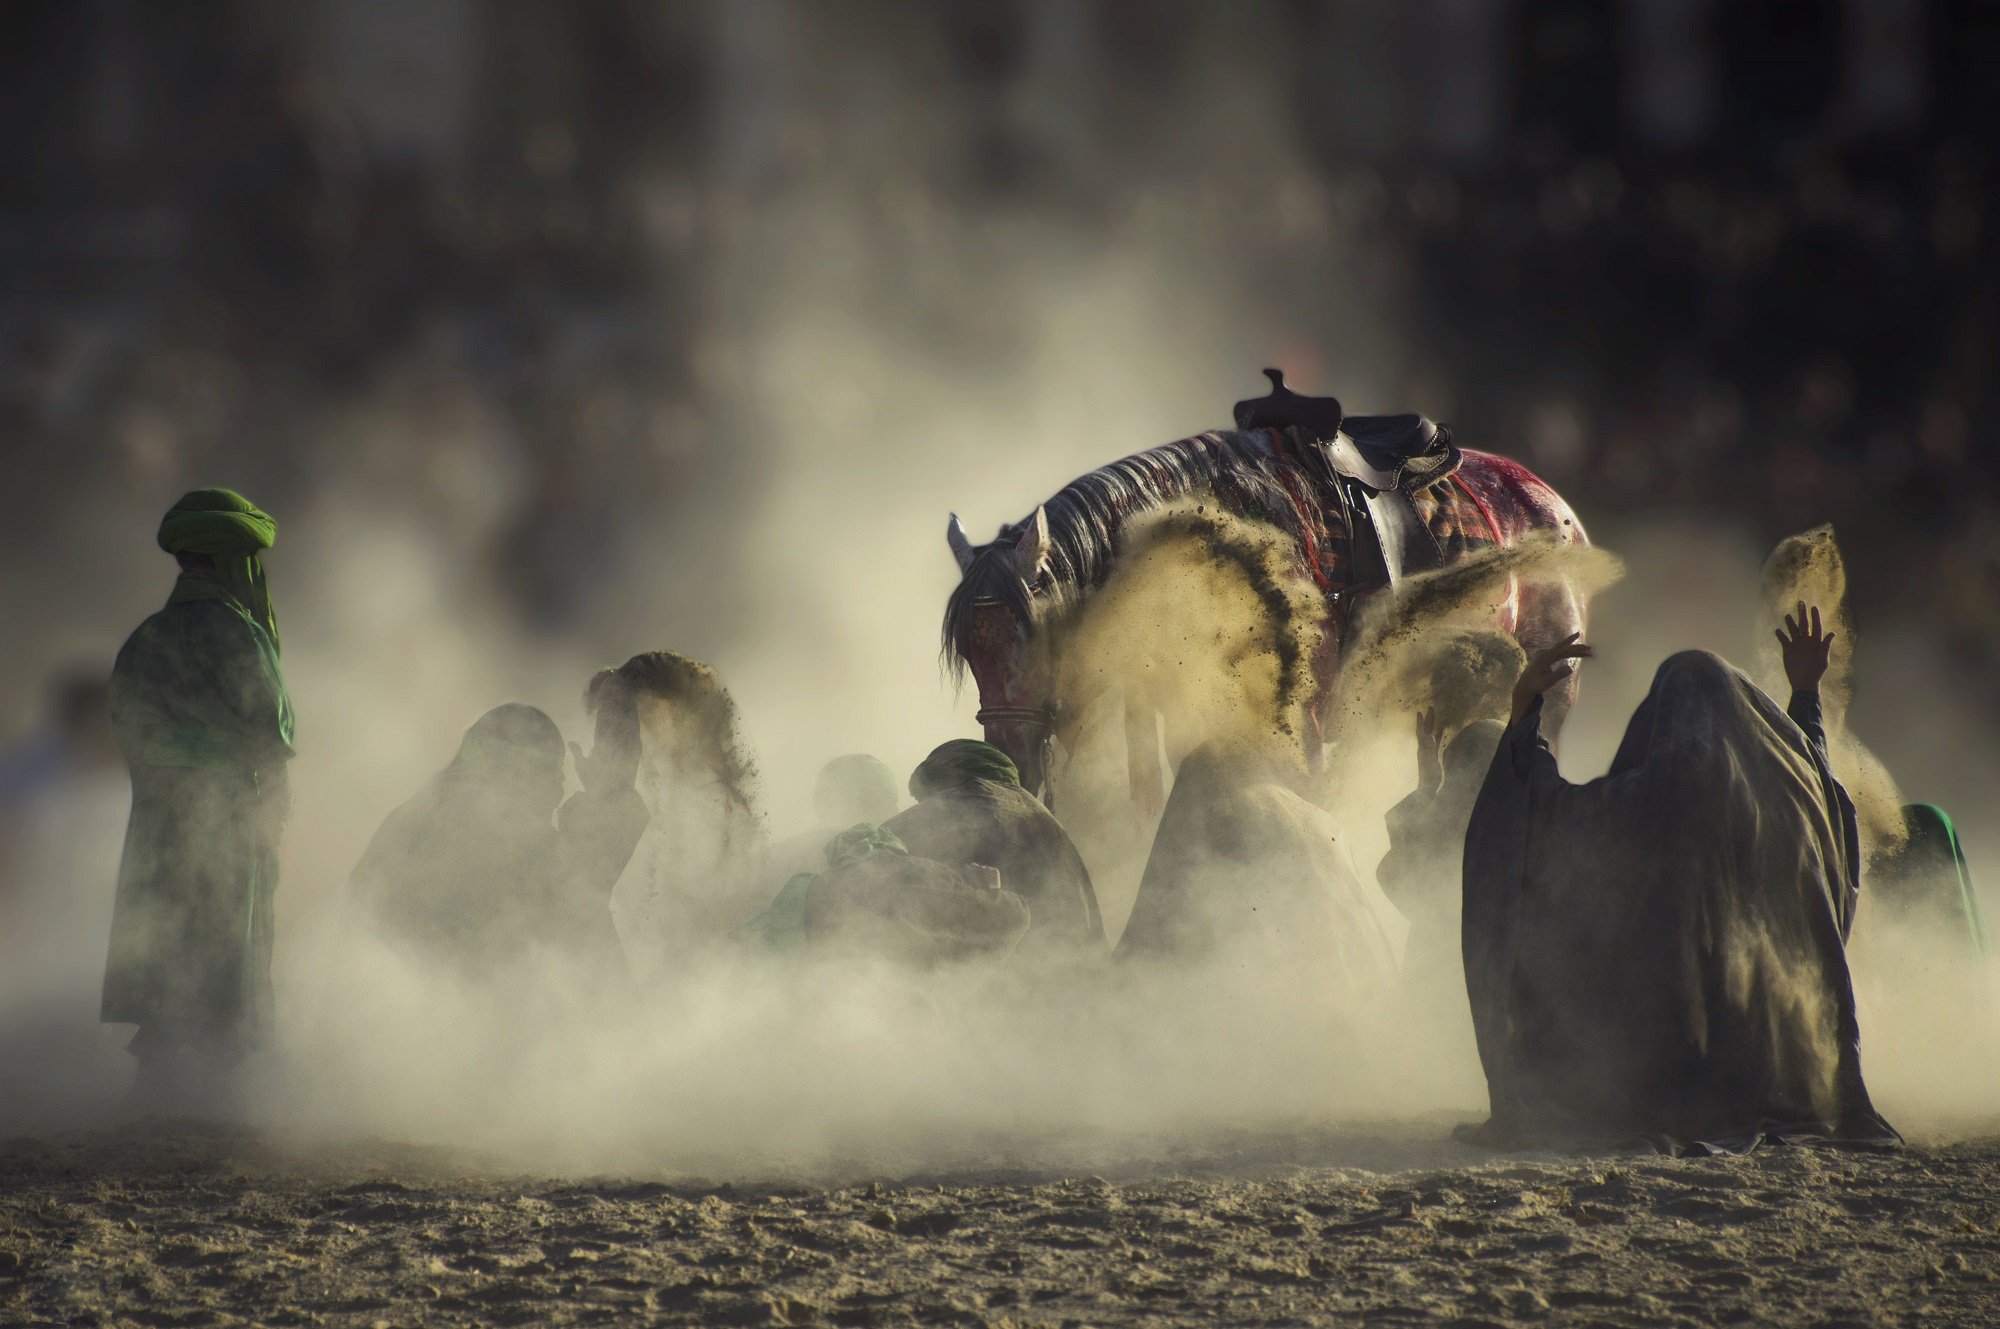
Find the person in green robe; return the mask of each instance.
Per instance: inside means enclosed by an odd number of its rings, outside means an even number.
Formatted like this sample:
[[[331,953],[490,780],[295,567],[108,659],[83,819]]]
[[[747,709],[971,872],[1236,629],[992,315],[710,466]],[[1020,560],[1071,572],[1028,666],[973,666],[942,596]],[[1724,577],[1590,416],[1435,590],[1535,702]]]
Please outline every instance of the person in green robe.
[[[275,542],[275,521],[248,500],[227,489],[190,492],[166,514],[158,533],[159,546],[178,560],[181,573],[165,606],[141,624],[117,654],[108,701],[114,736],[130,770],[133,799],[116,891],[101,1012],[103,1022],[139,1025],[130,1049],[139,1060],[141,1092],[182,1089],[179,1078],[223,1072],[270,1026],[273,917],[280,840],[291,808],[286,766],[293,754],[293,714],[279,662],[280,638],[259,554]]]
[[[1014,763],[1001,749],[977,740],[958,739],[938,746],[913,772],[908,787],[917,804],[885,822],[880,828],[906,846],[909,854],[961,868],[975,864],[998,868],[1003,887],[1023,899],[1031,913],[1031,926],[1020,947],[1019,954],[1105,954],[1108,948],[1090,872],[1067,831],[1040,801],[1022,787]]]

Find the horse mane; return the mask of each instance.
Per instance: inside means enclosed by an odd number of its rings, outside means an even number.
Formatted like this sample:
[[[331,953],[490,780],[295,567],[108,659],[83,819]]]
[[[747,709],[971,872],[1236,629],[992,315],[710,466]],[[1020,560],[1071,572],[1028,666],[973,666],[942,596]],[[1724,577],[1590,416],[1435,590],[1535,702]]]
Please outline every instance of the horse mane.
[[[1003,527],[997,540],[979,549],[948,600],[942,630],[942,658],[955,677],[962,678],[966,663],[958,644],[974,603],[997,600],[1022,624],[1032,621],[1037,586],[1058,610],[1070,608],[1110,575],[1132,520],[1182,500],[1210,496],[1226,513],[1270,523],[1295,540],[1303,542],[1302,515],[1281,475],[1291,471],[1304,494],[1314,484],[1307,472],[1283,456],[1268,432],[1213,431],[1177,440],[1115,461],[1077,478],[1044,503],[1050,545],[1043,575],[1032,588],[1022,578],[1010,547],[1026,522]]]

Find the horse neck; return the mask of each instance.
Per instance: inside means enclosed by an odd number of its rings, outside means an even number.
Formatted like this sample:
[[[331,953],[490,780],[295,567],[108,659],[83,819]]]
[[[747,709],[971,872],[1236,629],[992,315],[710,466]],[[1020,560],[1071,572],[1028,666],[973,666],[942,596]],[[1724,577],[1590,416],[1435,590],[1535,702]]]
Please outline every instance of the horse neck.
[[[1068,579],[1061,591],[1084,594],[1105,575],[1133,525],[1175,507],[1212,505],[1234,517],[1271,519],[1288,535],[1310,543],[1315,526],[1323,532],[1326,496],[1313,472],[1288,453],[1282,440],[1269,434],[1211,430],[1114,461],[1071,483],[1045,506],[1060,528],[1055,539],[1065,565],[1050,571]]]

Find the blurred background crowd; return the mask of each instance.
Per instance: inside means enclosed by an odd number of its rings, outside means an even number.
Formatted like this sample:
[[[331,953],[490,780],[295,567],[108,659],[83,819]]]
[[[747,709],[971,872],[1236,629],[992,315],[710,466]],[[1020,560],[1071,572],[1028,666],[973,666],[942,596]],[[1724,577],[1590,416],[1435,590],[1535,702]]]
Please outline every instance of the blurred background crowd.
[[[5,613],[23,632],[0,696],[0,729],[22,729],[75,647],[89,586],[130,581],[133,553],[171,497],[193,484],[231,484],[284,519],[339,489],[421,524],[463,588],[526,633],[610,637],[632,602],[601,603],[659,551],[647,533],[671,527],[679,552],[722,547],[770,471],[810,444],[811,421],[890,420],[903,405],[879,384],[809,383],[812,411],[773,415],[764,335],[784,313],[824,296],[827,271],[868,292],[866,334],[942,381],[1009,383],[1039,369],[1037,311],[988,296],[1010,271],[1036,269],[1041,288],[1140,255],[1140,283],[1199,294],[1150,336],[1179,354],[1125,380],[1171,398],[1187,361],[1203,361],[1202,401],[1177,432],[1217,425],[1267,360],[1361,412],[1417,409],[1454,424],[1460,441],[1524,457],[1593,521],[1680,507],[1735,517],[1764,539],[1830,519],[1840,530],[1861,601],[1922,605],[1969,662],[2000,663],[1999,395],[1989,383],[2000,334],[2000,246],[1991,209],[2000,163],[2000,6],[1985,0],[1274,0],[1210,5],[1159,0],[326,0],[278,5],[226,0],[22,0],[0,7],[0,413],[9,481],[0,491]],[[660,623],[697,610],[726,637],[732,572],[693,558],[647,604]],[[1104,400],[1075,452],[1084,465],[1163,440]],[[165,574],[117,602],[120,632],[164,590]],[[1189,328],[1207,320],[1236,329],[1223,356]],[[1045,470],[1029,492],[1047,492],[1078,467]],[[1005,409],[971,391],[965,411]]]

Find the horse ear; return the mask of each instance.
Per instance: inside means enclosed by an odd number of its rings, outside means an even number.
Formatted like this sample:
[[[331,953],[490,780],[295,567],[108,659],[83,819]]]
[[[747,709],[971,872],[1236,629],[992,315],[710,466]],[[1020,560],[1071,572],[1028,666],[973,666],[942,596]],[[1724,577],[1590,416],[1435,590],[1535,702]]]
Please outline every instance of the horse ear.
[[[1045,508],[1039,505],[1030,519],[1024,523],[1017,534],[1014,549],[1015,557],[1022,570],[1024,578],[1031,581],[1042,568],[1050,549],[1050,537]]]
[[[946,533],[948,545],[956,561],[962,576],[968,571],[975,557],[974,549],[958,515],[953,512],[950,516]]]

